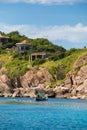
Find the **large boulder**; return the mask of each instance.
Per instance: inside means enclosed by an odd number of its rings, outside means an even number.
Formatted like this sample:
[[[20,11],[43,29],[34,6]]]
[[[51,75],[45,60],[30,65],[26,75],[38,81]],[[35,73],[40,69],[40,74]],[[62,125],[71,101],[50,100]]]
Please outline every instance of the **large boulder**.
[[[70,89],[67,87],[57,86],[59,87],[54,88],[55,96],[57,98],[69,98],[70,96],[70,91],[69,93]]]
[[[40,84],[44,84],[44,86],[45,86],[51,83],[52,79],[52,77],[50,73],[49,73],[47,69],[43,68],[38,68],[40,69],[32,69],[25,74],[25,75],[20,77],[21,85],[23,88],[36,87]]]
[[[7,75],[7,72],[3,67],[0,71],[0,96],[5,96],[6,97],[11,96],[11,84],[10,80]]]
[[[27,89],[28,88],[23,89],[25,88],[17,88],[15,89],[14,90],[14,91],[12,95],[12,97],[29,97],[33,98],[36,97],[36,93],[35,89],[32,88],[31,90],[31,88]]]
[[[46,87],[45,92],[48,96],[49,97],[55,97],[55,93],[52,88],[47,88]]]

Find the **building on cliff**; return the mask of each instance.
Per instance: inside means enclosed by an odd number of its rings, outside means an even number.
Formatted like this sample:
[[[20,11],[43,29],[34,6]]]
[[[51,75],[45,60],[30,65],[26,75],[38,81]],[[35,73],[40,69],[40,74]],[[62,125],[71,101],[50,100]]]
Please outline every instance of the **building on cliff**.
[[[17,50],[19,54],[25,54],[29,51],[33,49],[33,45],[26,40],[25,40],[20,43],[16,43],[16,50]],[[37,53],[33,53],[29,56],[29,60],[30,62],[35,60],[39,58],[40,59],[44,59],[48,57],[48,55],[44,52],[35,52]]]
[[[0,45],[4,44],[8,42],[9,42],[10,38],[11,37],[3,36],[0,32]]]
[[[26,54],[30,49],[31,51],[32,47],[31,43],[30,43],[26,40],[25,40],[20,43],[16,43],[16,48],[20,55],[21,54]]]
[[[44,59],[48,57],[46,53],[44,52],[35,52],[37,53],[32,53],[30,57],[29,58],[30,62],[31,61],[35,60],[39,58],[40,59]]]

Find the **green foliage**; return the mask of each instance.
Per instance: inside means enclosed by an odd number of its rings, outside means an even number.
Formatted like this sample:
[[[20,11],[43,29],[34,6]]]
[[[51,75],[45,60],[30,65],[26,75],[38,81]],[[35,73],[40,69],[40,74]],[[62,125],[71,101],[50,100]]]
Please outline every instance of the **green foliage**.
[[[2,49],[11,48],[16,45],[14,44],[16,43],[9,43],[11,42],[4,44],[2,47]]]
[[[40,38],[34,39],[30,39],[28,38],[24,35],[19,35],[21,34],[17,31],[14,31],[6,35],[10,37],[10,41],[7,43],[3,45],[3,49],[9,48],[13,48],[11,47],[16,46],[14,45],[18,42],[23,42],[21,41],[25,40],[29,41],[32,45],[33,46],[31,52],[31,53],[36,52],[45,52],[53,55],[55,53],[59,53],[67,51],[62,47],[57,45],[52,44],[48,39]]]
[[[19,57],[19,53],[16,51],[12,51],[11,54],[13,58],[14,59]]]
[[[87,52],[87,51],[86,47],[85,49],[77,49],[75,52],[74,49],[70,55],[63,58],[55,61],[53,63],[53,59],[52,61],[45,62],[47,63],[42,64],[42,67],[44,67],[48,69],[49,69],[49,71],[53,77],[54,81],[55,83],[55,81],[58,82],[56,81],[61,82],[59,81],[63,82],[65,78],[65,75],[70,71],[76,71],[76,72],[80,69],[78,66],[77,70],[73,70],[73,67],[76,60],[82,55],[86,52]]]
[[[32,66],[36,66],[44,63],[45,61],[45,59],[41,59],[39,58],[37,59],[32,62]]]
[[[62,64],[59,65],[54,67],[54,65],[49,71],[53,77],[54,81],[61,80],[63,80],[65,77],[66,75],[65,68],[66,67]]]
[[[21,75],[25,73],[27,69],[27,65],[29,64],[29,55],[33,53],[34,52],[47,52],[49,54],[54,54],[53,59],[54,61],[63,57],[62,53],[65,52],[65,49],[62,47],[55,45],[52,44],[48,39],[40,38],[34,39],[30,39],[23,35],[23,36],[19,34],[19,32],[17,31],[13,31],[15,32],[12,32],[6,35],[10,37],[10,41],[2,46],[0,48],[0,54],[4,54],[7,52],[5,51],[7,48],[11,48],[9,49],[9,53],[6,54],[8,55],[3,55],[4,66],[6,67],[9,73],[10,78],[12,78],[18,75]],[[30,50],[27,54],[23,55],[18,53],[19,52],[13,51],[12,52],[13,45],[14,47],[16,43],[19,42],[24,41],[22,40],[27,40],[33,45],[32,50]],[[32,62],[32,66],[35,66],[40,65],[46,62],[46,60],[44,59],[38,59]],[[57,52],[57,56],[55,58],[55,56]],[[9,60],[6,60],[6,58],[9,58]]]
[[[29,39],[27,37],[23,35],[23,36],[18,33],[20,32],[16,31],[14,31],[10,33],[6,36],[9,36],[10,38],[10,42],[15,43],[20,42],[26,39],[27,40]]]
[[[18,58],[20,60],[24,60],[28,61],[29,59],[29,55],[27,54],[23,55],[25,54],[20,54],[16,51],[12,51],[14,52],[11,52],[11,54],[13,58],[13,59]]]
[[[55,53],[47,59],[55,61],[61,59],[65,57],[65,52],[58,52],[60,53]]]
[[[61,52],[62,51],[63,52],[66,50],[64,48],[53,44],[48,40],[43,38],[38,38],[36,39],[35,39],[32,41],[33,47],[34,50],[38,52],[42,52],[40,51],[44,52],[42,51],[47,52],[54,53],[58,51]]]
[[[5,54],[6,52],[3,48],[2,44],[1,46],[0,44],[0,54]]]
[[[32,64],[32,66],[41,66],[49,69],[49,71],[53,77],[54,81],[54,83],[58,81],[63,82],[65,78],[65,77],[68,72],[73,70],[73,65],[79,56],[83,54],[85,52],[87,52],[87,48],[82,49],[78,49],[72,48],[71,49],[66,51],[63,47],[55,45],[54,45],[48,40],[43,38],[31,39],[30,39],[23,35],[22,37],[17,30],[8,34],[6,35],[9,36],[11,38],[9,42],[10,43],[5,44],[2,46],[0,46],[0,55],[1,53],[0,59],[0,63],[3,63],[5,68],[7,68],[9,75],[9,76],[12,80],[15,76],[18,76],[23,75],[28,69],[27,65],[28,66]],[[12,50],[11,48],[16,45],[15,44],[15,43],[20,42],[26,39],[27,40],[33,45],[32,50],[31,50],[26,54],[23,55],[18,53],[18,52]],[[29,55],[30,55],[34,52],[47,52],[45,53],[52,55],[48,57],[48,61],[44,59],[37,59],[32,62],[33,63],[29,63]],[[10,48],[10,52],[6,52],[6,48]],[[76,71],[77,71],[81,68],[78,67]],[[5,35],[4,32],[3,34]]]
[[[67,56],[68,56],[74,53],[79,50],[81,49],[72,48],[71,49],[66,51],[65,54]]]
[[[27,65],[28,67],[28,62],[27,62],[24,60],[20,60],[16,58],[15,59],[11,61],[6,63],[5,66],[7,69],[9,73],[9,76],[12,80],[15,76],[19,76],[22,75],[28,70]]]

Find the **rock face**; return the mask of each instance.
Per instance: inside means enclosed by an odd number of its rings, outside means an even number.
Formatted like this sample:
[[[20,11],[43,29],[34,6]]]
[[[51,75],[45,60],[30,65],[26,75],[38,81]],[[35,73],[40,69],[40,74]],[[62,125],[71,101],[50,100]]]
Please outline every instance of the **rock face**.
[[[58,86],[56,85],[55,97],[70,98],[74,99],[78,98],[83,99],[87,99],[87,64],[86,66],[87,62],[87,53],[83,54],[82,56],[78,58],[76,62],[75,61],[73,68],[75,69],[73,70],[77,70],[75,72],[71,72],[66,75],[66,80],[63,85],[58,85]]]
[[[78,98],[83,99],[87,99],[87,64],[86,66],[83,62],[83,66],[79,68],[79,69],[77,73],[71,72],[66,75],[66,80],[65,82],[61,84],[57,84],[52,88],[50,88],[50,85],[52,81],[53,80],[51,75],[48,71],[48,70],[44,68],[40,68],[36,69],[35,68],[31,69],[24,75],[20,77],[16,77],[12,80],[8,78],[8,74],[6,70],[7,69],[1,68],[0,71],[0,96],[9,97],[7,96],[18,97],[36,97],[37,92],[45,92],[49,97],[64,98],[69,98],[76,99]],[[78,69],[77,62],[76,65],[74,63],[74,67]]]
[[[70,97],[68,98],[83,98],[81,99],[85,98],[86,100],[87,96],[87,65],[86,65],[82,67],[81,67],[77,74],[75,76],[73,73],[67,74],[65,83],[65,87],[67,91],[67,92],[66,91],[64,95],[63,93],[63,97],[65,94],[67,93],[69,95],[66,95]],[[62,88],[61,86],[60,89]]]
[[[2,68],[0,71],[0,96],[6,96],[4,97],[11,96],[11,83],[8,77],[7,76],[7,72],[5,68]]]
[[[36,97],[36,96],[35,92],[36,93],[35,89],[31,88],[33,89],[27,89],[21,88],[18,88],[14,89],[14,91],[12,95],[12,97],[32,97],[30,98]]]
[[[76,77],[75,76],[76,88],[76,92],[83,95],[87,96],[87,65],[86,65],[82,67],[81,68]]]
[[[40,92],[45,92],[46,94],[47,89],[46,91],[45,87],[50,84],[52,80],[53,80],[51,74],[47,71],[48,70],[44,68],[40,68],[38,69],[32,69],[25,74],[25,75],[20,77],[18,81],[18,79],[15,79],[14,86],[16,86],[16,89],[14,89],[13,97],[17,96],[30,97],[36,97],[36,93],[42,91]],[[48,96],[49,95],[53,95],[49,93],[51,92],[49,92]]]
[[[62,86],[62,84],[58,85],[56,85],[55,96],[55,97],[66,98],[78,99],[77,98],[83,99],[87,99],[87,53],[86,53],[84,54],[78,58],[76,62],[74,63],[73,67],[75,71],[73,72],[69,72],[66,76],[66,80],[63,84]]]
[[[24,88],[27,87],[25,88],[36,87],[40,84],[44,85],[43,84],[45,85],[43,86],[45,86],[51,83],[52,79],[52,78],[51,74],[46,70],[48,69],[42,68],[38,68],[40,69],[35,69],[28,71],[25,75],[20,77],[21,82],[21,86]]]
[[[47,93],[47,91],[48,91],[49,95],[52,95],[52,90],[46,90],[45,87],[50,84],[52,80],[53,80],[51,74],[47,71],[48,70],[44,68],[34,69],[34,68],[29,71],[23,76],[19,77],[15,77],[15,78],[11,80],[12,79],[9,79],[7,75],[8,75],[6,70],[2,68],[0,71],[0,96],[5,96],[5,97],[9,96],[16,97],[36,97],[36,93],[40,91],[43,91]]]

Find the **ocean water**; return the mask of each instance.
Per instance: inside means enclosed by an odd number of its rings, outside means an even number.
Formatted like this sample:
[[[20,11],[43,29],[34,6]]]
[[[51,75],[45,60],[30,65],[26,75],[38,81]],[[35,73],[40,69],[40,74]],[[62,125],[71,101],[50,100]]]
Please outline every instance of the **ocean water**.
[[[15,99],[9,98],[0,98],[0,130],[87,130],[87,101],[85,100],[78,100],[60,99],[48,99],[48,101],[40,102],[36,102],[35,99],[25,98],[13,98]]]

